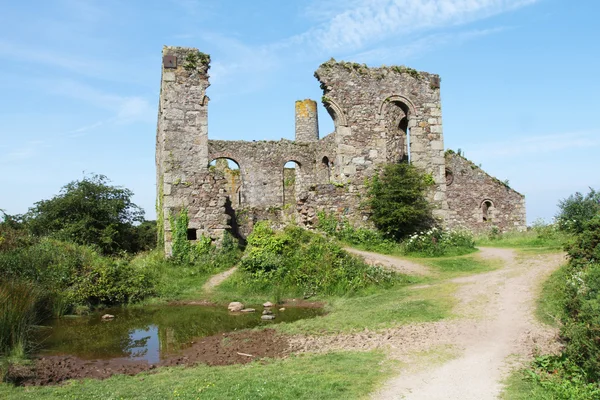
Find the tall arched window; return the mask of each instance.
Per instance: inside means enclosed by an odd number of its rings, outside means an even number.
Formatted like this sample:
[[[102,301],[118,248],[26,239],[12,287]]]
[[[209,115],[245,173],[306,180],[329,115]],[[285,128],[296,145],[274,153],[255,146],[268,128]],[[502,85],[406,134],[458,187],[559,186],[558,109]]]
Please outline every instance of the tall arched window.
[[[283,169],[283,205],[291,205],[295,204],[296,200],[296,189],[298,186],[300,179],[300,171],[301,165],[298,161],[290,160],[284,164]]]
[[[491,222],[492,220],[492,214],[491,212],[494,206],[491,200],[484,200],[481,205],[482,215],[482,220],[485,222]]]
[[[321,161],[318,168],[318,179],[320,183],[328,183],[330,182],[331,174],[331,163],[328,157],[324,156]]]
[[[220,157],[212,160],[209,164],[209,169],[223,173],[227,180],[227,190],[232,206],[238,207],[242,205],[243,193],[243,183],[239,163],[231,158]]]

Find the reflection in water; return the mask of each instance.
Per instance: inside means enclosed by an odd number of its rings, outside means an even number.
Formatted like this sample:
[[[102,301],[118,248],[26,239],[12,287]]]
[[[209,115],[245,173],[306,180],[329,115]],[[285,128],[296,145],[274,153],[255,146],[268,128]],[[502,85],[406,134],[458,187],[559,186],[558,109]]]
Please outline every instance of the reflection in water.
[[[146,329],[135,329],[129,334],[130,340],[130,347],[125,350],[129,353],[129,358],[136,360],[145,360],[151,363],[156,363],[160,361],[160,349],[158,331],[158,327],[155,325],[151,325]]]
[[[224,307],[208,306],[188,306],[152,306],[141,308],[119,308],[104,310],[100,313],[84,317],[66,317],[48,321],[48,329],[44,329],[41,334],[41,355],[72,355],[86,359],[102,359],[123,358],[135,360],[143,360],[156,364],[160,359],[189,345],[194,339],[205,336],[279,322],[289,322],[300,319],[313,317],[323,313],[322,309],[295,308],[291,307],[282,312],[275,310],[276,318],[273,322],[265,322],[260,319],[262,308],[257,307],[257,313],[243,314],[230,314]],[[113,321],[102,321],[101,315],[106,313],[116,315]]]

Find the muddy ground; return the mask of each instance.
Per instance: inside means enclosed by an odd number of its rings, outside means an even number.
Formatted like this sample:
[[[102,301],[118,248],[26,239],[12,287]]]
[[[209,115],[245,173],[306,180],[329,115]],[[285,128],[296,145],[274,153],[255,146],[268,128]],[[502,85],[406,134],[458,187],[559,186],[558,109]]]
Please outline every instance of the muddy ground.
[[[53,356],[34,359],[31,365],[25,366],[12,366],[8,372],[8,379],[16,384],[25,386],[58,384],[67,380],[89,378],[104,379],[117,374],[134,375],[141,372],[150,371],[163,366],[190,366],[201,363],[213,366],[249,363],[255,359],[281,357],[288,353],[289,344],[287,339],[272,329],[254,331],[247,331],[219,334],[199,339],[178,354],[164,359],[159,363],[151,364],[144,362],[136,362],[123,359],[99,360],[86,360],[70,356]]]

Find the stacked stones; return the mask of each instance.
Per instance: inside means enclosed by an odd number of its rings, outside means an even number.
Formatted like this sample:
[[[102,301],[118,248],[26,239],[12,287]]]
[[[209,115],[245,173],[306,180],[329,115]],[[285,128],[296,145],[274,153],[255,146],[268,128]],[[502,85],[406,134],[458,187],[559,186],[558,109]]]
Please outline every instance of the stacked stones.
[[[270,302],[267,302],[263,304],[264,309],[261,318],[263,320],[273,320],[275,319],[275,315],[273,315],[273,313],[271,309],[274,305],[274,304]]]

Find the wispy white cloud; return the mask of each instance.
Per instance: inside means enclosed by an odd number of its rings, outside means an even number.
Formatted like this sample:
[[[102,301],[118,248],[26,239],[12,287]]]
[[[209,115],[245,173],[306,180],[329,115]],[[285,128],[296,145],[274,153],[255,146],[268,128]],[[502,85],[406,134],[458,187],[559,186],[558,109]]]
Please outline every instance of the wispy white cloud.
[[[201,36],[202,40],[217,46],[221,49],[220,57],[214,60],[211,64],[210,76],[212,84],[217,86],[229,83],[233,83],[237,94],[250,91],[263,85],[268,76],[268,72],[276,68],[281,62],[279,54],[272,50],[271,46],[249,46],[235,38],[227,37],[213,33],[203,33]],[[223,93],[219,96],[222,97]]]
[[[63,79],[59,80],[38,80],[38,85],[53,94],[67,97],[83,101],[94,106],[111,111],[115,114],[114,121],[118,123],[149,122],[154,120],[156,116],[156,112],[145,97],[138,96],[128,96],[109,93],[99,90],[92,86],[70,79]]]
[[[49,143],[43,140],[32,140],[27,142],[21,146],[10,151],[0,158],[3,164],[11,164],[16,162],[28,160],[33,158],[37,156],[41,153],[41,149],[51,147]]]
[[[404,34],[408,34],[426,30],[437,29],[460,25],[506,12],[532,4],[540,0],[363,0],[359,2],[353,2],[353,7],[344,9],[340,7],[339,12],[331,15],[328,21],[292,39],[316,43],[323,50],[328,52],[349,51],[356,51],[374,43]],[[339,4],[342,0],[333,2]]]
[[[400,46],[386,46],[380,47],[367,51],[354,54],[349,57],[354,61],[367,63],[372,62],[385,63],[389,61],[394,62],[399,59],[406,59],[416,57],[441,46],[449,45],[450,44],[455,45],[460,44],[472,39],[498,33],[507,30],[507,26],[489,29],[475,30],[447,33],[438,33],[426,36]]]
[[[79,57],[41,48],[35,48],[10,42],[0,39],[0,59],[8,59],[36,63],[74,71],[89,71],[90,67],[95,69],[98,64],[90,60],[86,60]]]
[[[106,124],[112,120],[108,120],[106,121],[99,121],[95,123],[87,125],[69,131],[64,134],[71,138],[75,138],[84,136],[88,134],[89,132],[94,130]]]
[[[576,149],[586,149],[600,147],[600,131],[584,131],[567,133],[524,137],[519,139],[513,139],[505,141],[488,143],[484,145],[479,144],[465,147],[469,149],[468,157],[477,160],[488,160],[502,158],[504,159],[544,154]]]

